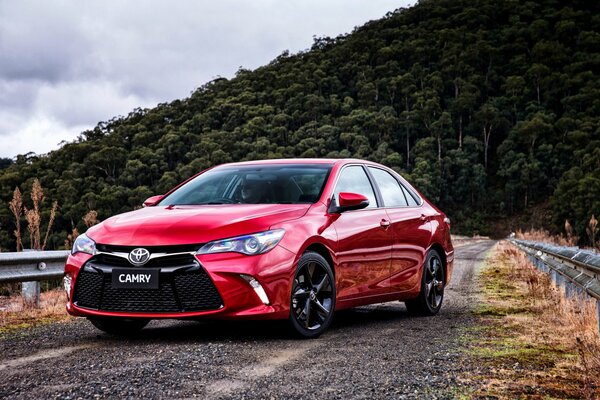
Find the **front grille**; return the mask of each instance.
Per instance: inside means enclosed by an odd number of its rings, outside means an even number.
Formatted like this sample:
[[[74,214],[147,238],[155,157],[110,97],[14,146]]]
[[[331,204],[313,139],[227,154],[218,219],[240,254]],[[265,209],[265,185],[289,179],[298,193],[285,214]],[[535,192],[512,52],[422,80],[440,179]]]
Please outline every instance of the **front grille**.
[[[189,263],[174,272],[161,272],[159,276],[159,289],[117,289],[112,287],[111,267],[96,257],[85,265],[77,277],[73,301],[79,307],[105,311],[155,313],[202,311],[218,309],[223,305],[222,299],[209,276],[196,261],[191,267]]]
[[[76,298],[77,304],[83,307],[94,308],[98,308],[100,298],[101,300],[103,285],[103,278],[102,274],[96,273],[92,273],[82,270],[79,275],[76,285]]]
[[[174,277],[175,289],[181,304],[182,309],[187,310],[214,309],[222,307],[222,301],[214,285],[208,276],[205,271],[198,271],[193,273],[177,274]]]

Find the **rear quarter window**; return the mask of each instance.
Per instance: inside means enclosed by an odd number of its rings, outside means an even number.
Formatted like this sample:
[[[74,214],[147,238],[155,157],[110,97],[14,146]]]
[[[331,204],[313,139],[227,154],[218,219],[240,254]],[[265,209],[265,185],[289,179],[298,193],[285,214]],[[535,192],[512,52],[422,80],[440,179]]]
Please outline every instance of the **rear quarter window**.
[[[421,203],[420,202],[416,196],[416,194],[414,194],[408,189],[403,185],[402,184],[402,188],[405,194],[408,204],[408,206],[413,207],[417,206]]]

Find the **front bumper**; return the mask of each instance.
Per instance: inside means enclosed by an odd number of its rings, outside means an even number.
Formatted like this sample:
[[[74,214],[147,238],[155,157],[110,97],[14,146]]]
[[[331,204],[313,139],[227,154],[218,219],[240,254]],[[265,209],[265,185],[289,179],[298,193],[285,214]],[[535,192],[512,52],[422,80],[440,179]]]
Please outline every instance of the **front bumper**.
[[[250,256],[234,253],[211,254],[196,256],[192,261],[196,266],[188,265],[160,267],[160,289],[113,289],[110,282],[111,266],[104,265],[95,257],[80,253],[69,257],[65,269],[65,274],[70,276],[72,281],[67,309],[68,313],[75,316],[92,317],[115,317],[159,319],[163,318],[192,319],[205,317],[218,318],[281,319],[288,317],[291,286],[293,276],[295,254],[278,245],[269,252],[262,255]],[[268,305],[264,303],[248,281],[248,277],[254,278],[261,286],[269,300]],[[191,285],[181,286],[181,277]],[[92,273],[101,273],[94,279],[89,279]],[[202,278],[199,285],[196,278]],[[212,286],[215,293],[209,293]],[[94,289],[102,293],[93,293]]]

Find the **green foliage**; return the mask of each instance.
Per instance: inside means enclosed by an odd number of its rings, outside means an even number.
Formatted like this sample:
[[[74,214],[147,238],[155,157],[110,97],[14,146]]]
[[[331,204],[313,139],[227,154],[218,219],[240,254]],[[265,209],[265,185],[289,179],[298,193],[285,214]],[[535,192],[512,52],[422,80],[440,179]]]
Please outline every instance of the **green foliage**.
[[[220,163],[254,159],[290,157],[359,157],[381,162],[401,172],[451,216],[455,232],[489,234],[492,225],[484,222],[526,213],[540,204],[549,204],[553,217],[538,223],[557,232],[568,217],[581,235],[591,213],[600,214],[600,154],[600,81],[600,12],[598,2],[577,0],[544,0],[537,2],[519,2],[512,0],[423,0],[410,9],[400,9],[338,38],[316,38],[311,50],[293,55],[285,52],[270,63],[253,71],[240,69],[232,80],[217,78],[194,91],[190,97],[150,109],[135,109],[127,116],[103,122],[48,156],[20,155],[11,163],[0,159],[0,192],[4,205],[17,185],[24,189],[37,176],[46,190],[46,198],[57,199],[62,206],[51,243],[61,243],[74,226],[85,231],[81,218],[90,208],[98,211],[99,220],[136,207],[150,194],[162,193],[201,170]],[[13,226],[8,211],[0,207],[0,229],[12,233]],[[1,248],[15,247],[10,234],[0,236]]]
[[[0,170],[6,168],[12,164],[12,160],[9,158],[0,158]]]

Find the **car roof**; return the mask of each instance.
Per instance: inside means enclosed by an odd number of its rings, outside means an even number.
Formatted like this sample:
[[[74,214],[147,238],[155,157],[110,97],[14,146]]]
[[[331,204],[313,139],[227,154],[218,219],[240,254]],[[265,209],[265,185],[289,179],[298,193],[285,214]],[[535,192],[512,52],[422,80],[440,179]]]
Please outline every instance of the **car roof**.
[[[374,165],[379,165],[373,162],[359,159],[347,158],[343,159],[327,158],[290,158],[288,159],[279,159],[257,160],[222,164],[222,166],[233,166],[256,165],[264,165],[287,164],[307,164],[332,165],[339,164],[358,163],[362,163]]]

